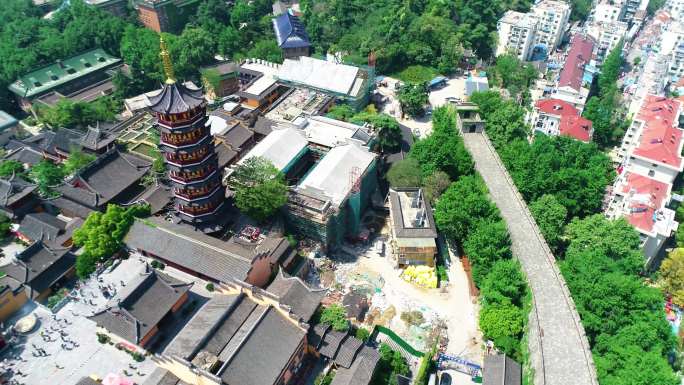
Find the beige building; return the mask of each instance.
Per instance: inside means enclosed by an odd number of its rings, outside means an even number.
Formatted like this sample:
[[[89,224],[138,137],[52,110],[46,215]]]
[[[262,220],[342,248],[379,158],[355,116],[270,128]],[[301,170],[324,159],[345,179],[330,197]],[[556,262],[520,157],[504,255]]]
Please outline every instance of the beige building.
[[[423,265],[434,266],[437,252],[437,246],[436,242],[437,234],[431,207],[425,198],[421,188],[399,188],[390,190],[389,198],[391,229],[391,247],[397,266],[402,267],[410,265]]]
[[[533,6],[532,13],[536,16],[538,21],[536,34],[534,40],[534,45],[542,45],[546,46],[549,52],[555,50],[559,45],[567,27],[570,14],[570,7],[568,3],[556,0],[544,0]]]
[[[523,61],[528,60],[533,48],[535,36],[537,29],[537,20],[536,16],[532,14],[513,11],[507,11],[497,24],[498,40],[496,52],[496,56],[510,53],[516,56]]]

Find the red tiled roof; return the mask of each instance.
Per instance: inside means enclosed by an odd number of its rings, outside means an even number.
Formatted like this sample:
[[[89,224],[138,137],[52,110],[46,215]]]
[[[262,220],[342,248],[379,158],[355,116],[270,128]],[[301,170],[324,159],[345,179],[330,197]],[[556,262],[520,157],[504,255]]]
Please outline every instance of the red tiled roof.
[[[635,173],[629,173],[622,191],[631,202],[629,202],[630,213],[627,217],[628,222],[638,229],[647,232],[651,232],[654,225],[653,217],[655,212],[661,208],[664,200],[669,192],[670,185]]]
[[[537,101],[535,105],[539,111],[549,115],[559,116],[560,121],[559,130],[561,135],[568,136],[584,142],[591,142],[592,128],[592,122],[580,116],[578,110],[571,104],[565,101],[557,99],[543,99]]]
[[[571,46],[562,70],[561,70],[559,82],[558,86],[561,87],[569,86],[577,91],[581,88],[584,71],[584,66],[591,60],[594,44],[593,39],[587,36],[576,34],[571,41]]]
[[[681,102],[677,100],[651,95],[646,96],[636,119],[644,122],[643,132],[640,139],[640,143],[634,151],[635,155],[643,157],[656,162],[669,165],[680,169],[682,162],[682,158],[679,151],[683,131],[676,127]]]

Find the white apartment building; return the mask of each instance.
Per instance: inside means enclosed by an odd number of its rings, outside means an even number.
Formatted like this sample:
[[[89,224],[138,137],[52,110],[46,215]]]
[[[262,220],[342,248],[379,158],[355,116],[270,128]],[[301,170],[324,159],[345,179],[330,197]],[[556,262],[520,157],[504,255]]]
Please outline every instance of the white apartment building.
[[[614,47],[618,44],[620,40],[624,38],[628,29],[628,24],[621,21],[612,21],[606,22],[592,21],[587,27],[587,34],[597,41],[596,49],[596,59],[600,61],[611,52]]]
[[[668,0],[665,5],[664,9],[668,11],[674,20],[684,20],[684,0]]]
[[[507,11],[499,21],[497,25],[498,39],[496,53],[497,56],[509,53],[513,54],[523,61],[528,60],[532,51],[535,36],[537,28],[537,18],[532,14],[513,11]]]
[[[637,115],[624,137],[616,158],[618,165],[618,177],[613,186],[613,193],[605,212],[608,218],[626,218],[640,234],[644,254],[648,265],[657,256],[665,242],[677,228],[678,224],[674,219],[674,212],[666,206],[670,203],[672,185],[678,174],[684,170],[684,159],[681,154],[684,142],[683,137],[684,131],[679,128],[679,117],[682,110],[682,103],[677,100],[648,94],[644,99]]]
[[[621,20],[623,18],[625,9],[621,3],[608,0],[603,0],[595,5],[593,11],[592,20],[596,22],[612,22]]]
[[[535,4],[532,9],[532,13],[537,17],[538,22],[534,42],[535,45],[541,44],[547,47],[548,52],[555,50],[559,46],[568,24],[571,9],[567,2],[555,0],[544,0],[539,3]]]

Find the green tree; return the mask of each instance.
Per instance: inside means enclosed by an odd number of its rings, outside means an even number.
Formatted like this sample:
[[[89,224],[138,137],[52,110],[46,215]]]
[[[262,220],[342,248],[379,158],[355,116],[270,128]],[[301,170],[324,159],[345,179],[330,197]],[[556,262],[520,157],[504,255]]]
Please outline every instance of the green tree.
[[[327,114],[328,117],[345,122],[350,120],[354,114],[353,109],[349,105],[343,104],[339,104],[331,107]]]
[[[77,172],[95,160],[96,156],[91,154],[87,154],[77,149],[72,149],[67,159],[64,163],[64,171],[66,175],[69,175]]]
[[[680,307],[684,307],[684,249],[680,248],[676,248],[668,254],[667,258],[664,259],[659,269],[659,285],[665,293],[671,295],[672,301]]]
[[[29,177],[38,187],[40,194],[47,197],[53,193],[52,188],[62,182],[62,181],[65,176],[63,168],[58,166],[47,160],[42,160],[30,169]]]
[[[364,342],[368,341],[370,337],[370,331],[367,329],[362,327],[358,327],[355,333],[355,337]]]
[[[495,345],[500,346],[507,346],[511,345],[510,340],[517,341],[519,336],[522,332],[524,324],[524,317],[522,311],[518,308],[509,304],[498,304],[491,306],[487,306],[480,311],[479,324],[482,331],[485,337],[494,341]],[[514,352],[507,351],[509,354]]]
[[[487,190],[483,182],[479,176],[463,176],[454,183],[446,190],[437,203],[434,215],[437,226],[447,237],[456,240],[465,241],[468,235],[480,220],[485,221],[492,219],[498,214],[498,209],[487,199]]]
[[[427,200],[434,204],[439,198],[446,189],[450,186],[452,182],[448,174],[442,171],[436,171],[425,178],[423,182],[423,189],[425,196]]]
[[[551,194],[542,195],[542,196],[530,204],[529,209],[547,243],[554,252],[559,248],[561,241],[561,237],[567,216],[567,209]]]
[[[414,158],[407,158],[393,164],[387,173],[386,177],[391,187],[395,188],[412,187],[419,187],[422,183],[422,175],[419,164]]]
[[[414,117],[423,115],[425,106],[429,103],[428,90],[426,84],[415,84],[407,83],[400,88],[397,95],[403,111],[409,115]]]
[[[472,95],[470,99],[471,102],[478,104],[482,116],[486,122],[486,131],[492,142],[496,148],[503,148],[516,139],[521,139],[525,140],[529,134],[529,129],[525,123],[526,110],[509,100],[503,100],[499,94],[492,91],[486,92],[477,92]]]
[[[386,114],[378,114],[370,117],[370,123],[377,132],[377,145],[382,153],[390,152],[394,152],[398,150],[401,144],[402,138],[402,133],[399,124],[396,119]]]
[[[527,284],[519,262],[513,259],[502,259],[494,262],[491,267],[487,272],[486,276],[480,284],[480,290],[483,301],[488,304],[512,304],[521,308],[528,293]]]
[[[10,231],[11,229],[12,223],[8,216],[2,213],[0,213],[0,239],[4,239],[8,237],[11,233]]]
[[[109,203],[105,212],[94,212],[89,215],[82,226],[73,232],[73,241],[76,246],[83,247],[83,252],[77,256],[76,265],[76,272],[79,278],[84,279],[95,271],[97,263],[104,261],[120,250],[123,244],[123,239],[133,223],[134,218],[149,215],[150,206],[132,206],[125,208]]]
[[[371,381],[371,385],[397,385],[397,375],[409,375],[410,369],[406,361],[400,353],[391,349],[388,345],[383,343],[379,348],[380,358],[374,375]]]
[[[23,174],[25,170],[22,163],[18,161],[14,160],[3,160],[0,164],[0,177],[4,178],[8,178],[12,176],[12,175],[16,175]]]
[[[282,63],[283,59],[282,52],[275,41],[269,39],[267,40],[261,40],[256,43],[247,53],[247,57],[252,58],[256,58],[265,60],[271,62],[278,63]]]
[[[283,206],[287,203],[287,186],[285,182],[284,176],[271,162],[264,158],[260,157],[252,157],[237,167],[230,177],[232,186],[235,192],[235,202],[237,207],[243,212],[257,220],[262,221],[272,216]]]
[[[512,258],[510,239],[505,222],[499,220],[494,222],[489,217],[476,222],[463,241],[463,248],[465,253],[473,263],[472,272],[473,278],[476,283],[481,282],[484,277],[490,270],[495,261]]]
[[[321,314],[320,322],[326,324],[330,325],[334,330],[339,331],[347,331],[349,328],[349,323],[347,319],[346,309],[338,304],[333,304],[324,308]]]

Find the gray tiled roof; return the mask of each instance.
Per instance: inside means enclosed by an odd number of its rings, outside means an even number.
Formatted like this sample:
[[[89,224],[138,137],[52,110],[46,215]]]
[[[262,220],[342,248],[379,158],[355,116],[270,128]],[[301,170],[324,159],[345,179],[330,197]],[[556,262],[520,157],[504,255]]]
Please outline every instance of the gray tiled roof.
[[[0,206],[9,206],[25,197],[34,191],[38,187],[16,176],[14,176],[9,179],[0,179]]]
[[[10,160],[14,160],[19,162],[23,164],[33,165],[38,163],[43,159],[43,155],[40,151],[33,148],[29,146],[23,146],[11,151],[4,159]]]
[[[509,357],[504,354],[499,354],[497,355],[490,355],[485,357],[483,368],[483,385],[520,385],[522,382],[522,374],[521,365]]]
[[[15,261],[3,267],[2,270],[9,276],[29,286],[31,297],[35,297],[46,289],[52,285],[74,266],[76,257],[67,249],[57,248],[50,248],[39,241],[32,244],[18,255]]]
[[[83,377],[75,384],[78,385],[100,385],[100,383],[96,381],[89,377]]]
[[[152,214],[156,214],[169,204],[172,201],[173,195],[169,188],[164,187],[160,185],[151,187],[141,195],[140,199],[144,201],[150,205],[151,211]]]
[[[320,302],[325,295],[327,289],[313,289],[307,286],[300,278],[294,277],[285,277],[281,269],[273,282],[269,286],[267,291],[278,296],[280,303],[291,307],[293,313],[300,317],[304,322],[308,322],[311,318],[320,304]]]
[[[227,363],[225,370],[220,375],[224,383],[229,384],[274,385],[291,359],[295,355],[302,344],[306,333],[302,328],[287,319],[274,308],[270,306],[255,327]]]
[[[341,345],[334,360],[340,366],[347,368],[351,366],[354,359],[364,343],[362,341],[352,336],[348,336]]]
[[[317,350],[319,349],[322,342],[326,333],[332,328],[327,324],[320,323],[309,329],[308,336],[308,343],[312,346]]]
[[[235,254],[228,243],[188,229],[180,225],[175,225],[156,218],[150,218],[145,222],[136,220],[123,242],[130,248],[142,250],[173,263],[217,281],[229,282],[235,279],[244,280],[251,268],[252,256],[246,256]]]
[[[234,149],[238,149],[244,146],[244,144],[254,137],[254,133],[240,124],[237,124],[226,132],[226,133],[220,136],[222,139]]]
[[[334,359],[341,344],[348,333],[332,330],[325,334],[318,353],[327,358]]]
[[[43,212],[39,213],[27,214],[21,222],[18,231],[34,241],[52,242],[56,241],[59,235],[66,230],[67,223],[50,214]]]
[[[368,385],[372,378],[379,360],[380,358],[379,353],[374,349],[368,346],[364,346],[360,351],[350,368],[338,368],[338,369],[331,385]]]
[[[78,143],[84,147],[90,150],[95,151],[106,147],[112,143],[116,140],[116,136],[106,131],[101,130],[98,122],[95,127],[89,126],[87,131],[80,139]]]
[[[89,214],[93,212],[92,209],[74,201],[65,197],[56,197],[58,198],[47,199],[43,201],[46,205],[52,206],[71,215],[75,215],[81,218],[85,219]]]
[[[134,277],[124,289],[120,296],[108,305],[107,309],[89,317],[100,326],[132,343],[139,343],[143,337],[159,323],[162,319],[190,288],[192,284],[182,282],[165,274],[151,270],[145,274]]]

